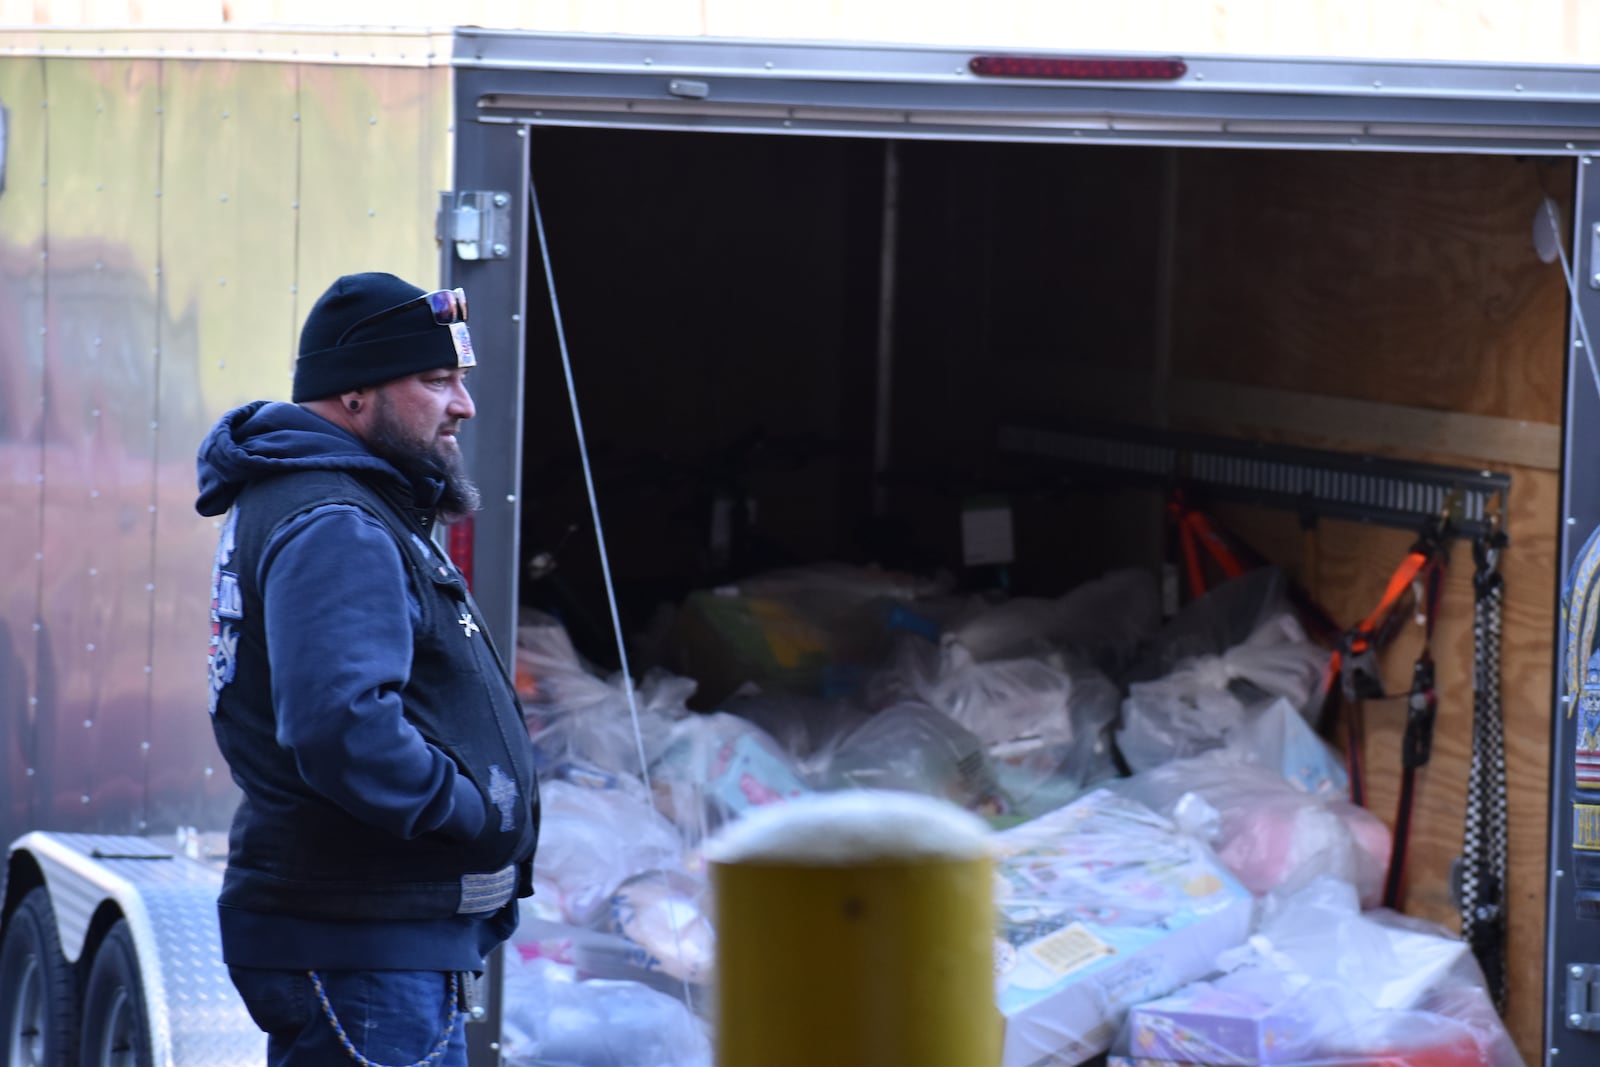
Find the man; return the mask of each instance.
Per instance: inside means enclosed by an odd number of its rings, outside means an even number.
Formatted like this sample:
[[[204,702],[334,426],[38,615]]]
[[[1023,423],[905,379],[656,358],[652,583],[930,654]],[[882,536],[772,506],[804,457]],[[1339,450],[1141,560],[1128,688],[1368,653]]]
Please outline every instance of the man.
[[[303,326],[290,403],[254,402],[224,415],[199,449],[199,513],[224,515],[214,571],[210,654],[211,710],[217,742],[243,795],[234,819],[219,911],[224,960],[255,1021],[267,1034],[271,1067],[341,1064],[465,1064],[466,979],[516,926],[517,897],[529,895],[539,813],[532,750],[511,681],[459,573],[430,540],[434,525],[462,519],[477,506],[477,490],[464,475],[457,431],[475,413],[465,380],[474,363],[462,290],[428,293],[390,274],[343,276],[316,302]]]

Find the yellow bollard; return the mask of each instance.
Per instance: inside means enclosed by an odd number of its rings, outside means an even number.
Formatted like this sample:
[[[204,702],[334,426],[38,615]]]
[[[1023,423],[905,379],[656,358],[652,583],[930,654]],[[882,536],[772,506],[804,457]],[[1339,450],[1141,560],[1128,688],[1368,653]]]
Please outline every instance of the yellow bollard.
[[[716,1015],[718,1067],[996,1067],[1003,1035],[994,995],[994,921],[992,870],[983,822],[951,804],[909,794],[862,791],[812,796],[758,810],[709,845],[717,942]]]

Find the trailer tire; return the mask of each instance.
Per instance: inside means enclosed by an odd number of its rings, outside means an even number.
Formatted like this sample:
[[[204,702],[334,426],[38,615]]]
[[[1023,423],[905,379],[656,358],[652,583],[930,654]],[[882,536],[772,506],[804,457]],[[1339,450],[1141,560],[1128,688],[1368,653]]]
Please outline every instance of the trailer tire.
[[[81,1045],[83,1067],[152,1067],[152,1054],[144,993],[130,928],[125,920],[119,920],[109,931],[95,956],[85,989]]]
[[[10,1067],[71,1067],[76,1063],[77,1011],[77,990],[72,967],[62,953],[48,890],[40,886],[27,893],[13,913],[0,948],[0,1062]]]

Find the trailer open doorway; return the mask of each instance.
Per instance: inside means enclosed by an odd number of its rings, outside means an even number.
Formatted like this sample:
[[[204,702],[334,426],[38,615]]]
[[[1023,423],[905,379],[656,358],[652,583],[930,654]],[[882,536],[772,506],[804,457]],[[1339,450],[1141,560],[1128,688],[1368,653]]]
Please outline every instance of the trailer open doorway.
[[[1570,218],[1576,167],[1572,159],[1467,153],[1371,153],[770,136],[533,126],[528,143],[634,671],[673,663],[663,637],[683,596],[775,566],[829,560],[953,574],[966,585],[1053,596],[1117,565],[1162,565],[1162,494],[1111,479],[1066,479],[996,448],[1004,424],[1072,418],[1507,471],[1514,545],[1505,562],[1512,602],[1504,655],[1511,794],[1511,1031],[1531,1062],[1541,1043],[1548,720],[1568,297],[1559,266],[1541,261],[1533,237],[1547,196]],[[543,276],[531,255],[521,524],[522,604],[559,615],[587,656],[614,668],[611,628]],[[1450,867],[1460,851],[1472,712],[1470,568],[1460,566],[1447,587],[1439,625],[1441,710],[1435,754],[1416,808],[1409,911],[1455,928]],[[1365,613],[1412,534],[1328,519],[1307,530],[1296,514],[1232,505],[1226,519],[1347,623]],[[1009,503],[1016,557],[1005,568],[965,566],[960,530],[963,505],[997,495]],[[1401,715],[1368,716],[1369,805],[1387,819],[1394,810]],[[696,696],[710,709],[727,693],[710,684]],[[1393,658],[1409,664],[1416,642],[1401,641]]]

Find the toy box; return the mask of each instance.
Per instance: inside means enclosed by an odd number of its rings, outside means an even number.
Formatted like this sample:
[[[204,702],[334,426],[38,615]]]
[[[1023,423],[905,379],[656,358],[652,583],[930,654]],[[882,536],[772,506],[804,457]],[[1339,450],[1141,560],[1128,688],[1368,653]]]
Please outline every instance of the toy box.
[[[1481,1067],[1488,1062],[1476,1043],[1466,1038],[1454,1038],[1421,1048],[1347,1056],[1315,1057],[1293,1060],[1289,1067]],[[1216,1067],[1214,1063],[1112,1055],[1107,1062],[1107,1067]]]
[[[1171,995],[1133,1008],[1128,1019],[1128,1049],[1140,1058],[1208,1064],[1217,1067],[1263,1067],[1295,1063],[1309,1056],[1314,1046],[1316,1023],[1302,1005],[1202,983],[1187,987]]]
[[[1001,1067],[1077,1064],[1109,1048],[1130,1007],[1165,995],[1214,971],[1217,954],[1242,942],[1247,935],[1253,899],[1200,841],[1181,835],[1169,821],[1135,802],[1099,789],[1048,815],[996,834],[997,1000],[1007,1025]]]

